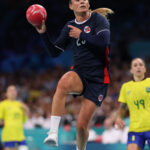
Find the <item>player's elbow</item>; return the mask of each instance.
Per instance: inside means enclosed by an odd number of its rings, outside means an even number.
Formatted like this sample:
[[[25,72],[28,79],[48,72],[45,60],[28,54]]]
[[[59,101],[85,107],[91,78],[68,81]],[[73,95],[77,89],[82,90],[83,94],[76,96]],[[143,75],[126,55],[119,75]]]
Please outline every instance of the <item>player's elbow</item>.
[[[58,57],[58,55],[50,55],[54,58]]]
[[[102,46],[107,47],[110,43],[110,32],[108,31],[104,31],[106,32],[101,32],[98,36],[100,42],[98,43]]]
[[[98,44],[99,47],[108,47],[110,43],[108,40],[104,40],[103,42],[99,43]]]
[[[51,56],[54,58],[58,57],[60,54],[61,53],[51,53]]]

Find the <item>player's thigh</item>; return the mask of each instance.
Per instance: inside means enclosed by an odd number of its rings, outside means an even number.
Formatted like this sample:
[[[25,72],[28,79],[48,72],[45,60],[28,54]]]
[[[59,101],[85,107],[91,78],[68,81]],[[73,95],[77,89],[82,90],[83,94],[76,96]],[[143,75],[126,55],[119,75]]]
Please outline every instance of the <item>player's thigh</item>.
[[[86,127],[87,128],[92,117],[97,107],[96,104],[89,100],[85,98],[83,98],[82,103],[79,114],[77,122],[77,128],[84,127]]]
[[[61,78],[58,83],[57,90],[61,90],[68,93],[69,92],[77,92],[81,93],[83,90],[83,84],[79,76],[76,72],[72,71],[68,71],[70,72],[65,73]]]
[[[128,150],[142,150],[144,147],[145,143],[145,139],[143,135],[143,132],[129,132],[128,135],[128,139],[127,146],[128,144],[127,149]]]
[[[129,144],[128,143],[127,150],[141,150],[141,149],[137,144],[133,143]]]

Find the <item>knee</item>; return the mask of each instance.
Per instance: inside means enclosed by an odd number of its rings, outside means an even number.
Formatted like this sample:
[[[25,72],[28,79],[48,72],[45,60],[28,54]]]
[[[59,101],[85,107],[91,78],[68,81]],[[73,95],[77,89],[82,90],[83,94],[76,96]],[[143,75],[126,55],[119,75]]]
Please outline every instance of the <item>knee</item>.
[[[62,92],[60,93],[68,94],[71,90],[72,92],[72,85],[73,83],[72,82],[74,81],[74,77],[72,73],[69,72],[65,74],[59,81],[57,87],[57,91]]]
[[[76,127],[78,132],[87,132],[88,131],[87,124],[85,122],[81,121],[77,123]]]
[[[61,92],[62,93],[67,94],[69,91],[69,87],[68,83],[64,80],[60,80],[58,83],[57,87],[57,91]]]

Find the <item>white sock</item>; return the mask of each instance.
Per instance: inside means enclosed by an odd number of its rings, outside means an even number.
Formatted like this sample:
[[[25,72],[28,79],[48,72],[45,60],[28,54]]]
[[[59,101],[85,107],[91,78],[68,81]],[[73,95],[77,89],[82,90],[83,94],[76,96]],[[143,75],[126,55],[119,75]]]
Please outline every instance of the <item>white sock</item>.
[[[56,132],[57,134],[59,126],[61,118],[60,116],[51,116],[50,127],[50,132]]]
[[[18,149],[19,150],[28,150],[28,147],[25,145],[21,145],[23,146],[19,146]]]
[[[76,150],[79,150],[78,146],[76,146]],[[85,150],[86,150],[86,145],[84,149]]]
[[[76,145],[76,150],[79,150],[77,146]]]

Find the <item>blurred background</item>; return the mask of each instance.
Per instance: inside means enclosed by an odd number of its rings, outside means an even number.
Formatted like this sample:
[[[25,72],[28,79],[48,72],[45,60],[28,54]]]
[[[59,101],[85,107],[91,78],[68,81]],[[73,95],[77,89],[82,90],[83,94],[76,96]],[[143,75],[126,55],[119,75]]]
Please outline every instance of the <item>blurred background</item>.
[[[0,102],[5,98],[5,89],[10,84],[16,84],[19,94],[18,99],[26,103],[29,107],[31,111],[30,112],[29,118],[24,126],[29,148],[33,150],[45,150],[50,149],[43,145],[43,141],[49,128],[51,105],[52,98],[58,81],[63,74],[70,69],[73,63],[72,60],[72,51],[67,51],[57,58],[53,59],[46,52],[40,39],[39,35],[31,25],[27,21],[25,15],[27,8],[32,4],[41,4],[46,8],[48,16],[46,23],[51,39],[54,41],[67,21],[74,19],[73,13],[68,9],[68,0],[0,0]],[[128,110],[125,114],[126,128],[122,131],[116,130],[111,133],[107,134],[107,130],[113,128],[114,120],[112,119],[115,115],[118,107],[119,106],[117,101],[121,85],[126,81],[131,80],[130,67],[130,62],[132,58],[139,57],[144,58],[148,70],[147,75],[150,76],[150,17],[149,0],[112,0],[91,0],[91,9],[95,9],[101,7],[107,7],[112,9],[116,14],[109,16],[111,31],[111,70],[112,82],[109,87],[107,96],[101,107],[96,113],[92,121],[89,140],[89,146],[87,146],[87,150],[94,148],[99,150],[103,149],[108,150],[112,149],[119,150],[124,150],[126,147],[126,139],[129,122],[128,115]],[[75,100],[71,95],[67,99],[66,108],[61,123],[60,139],[59,140],[62,145],[61,149],[75,149],[75,128],[77,115],[79,111],[81,98],[77,97]],[[112,139],[112,136],[117,137]],[[105,134],[107,138],[105,141]]]

